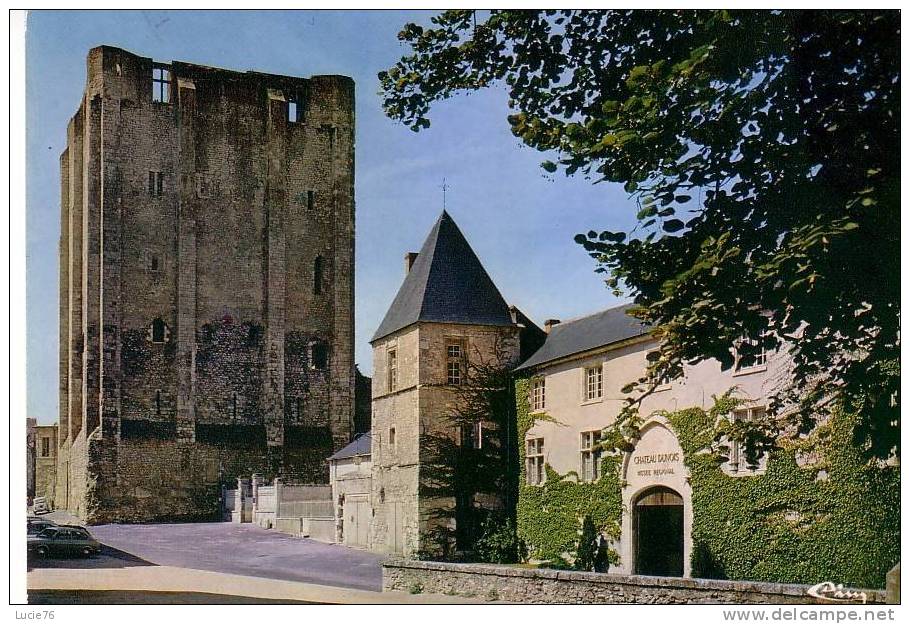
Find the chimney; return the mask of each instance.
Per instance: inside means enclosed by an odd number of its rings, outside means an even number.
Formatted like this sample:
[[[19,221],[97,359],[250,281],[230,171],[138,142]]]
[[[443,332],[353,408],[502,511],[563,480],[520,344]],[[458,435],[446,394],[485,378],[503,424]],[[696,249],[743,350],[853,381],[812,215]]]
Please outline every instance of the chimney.
[[[558,319],[547,319],[544,323],[544,328],[546,333],[549,334],[554,326],[558,325],[561,321]]]
[[[416,252],[407,252],[404,257],[405,261],[405,271],[407,275],[410,271],[419,254]]]

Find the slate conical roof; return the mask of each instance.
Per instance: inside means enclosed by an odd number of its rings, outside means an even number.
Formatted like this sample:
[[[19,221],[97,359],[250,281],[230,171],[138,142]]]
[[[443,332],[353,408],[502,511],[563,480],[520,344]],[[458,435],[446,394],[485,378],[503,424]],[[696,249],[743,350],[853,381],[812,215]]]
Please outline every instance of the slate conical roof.
[[[501,326],[513,325],[508,306],[465,238],[449,214],[443,211],[424,242],[418,255],[371,342],[378,340],[414,323],[422,321],[433,322]]]

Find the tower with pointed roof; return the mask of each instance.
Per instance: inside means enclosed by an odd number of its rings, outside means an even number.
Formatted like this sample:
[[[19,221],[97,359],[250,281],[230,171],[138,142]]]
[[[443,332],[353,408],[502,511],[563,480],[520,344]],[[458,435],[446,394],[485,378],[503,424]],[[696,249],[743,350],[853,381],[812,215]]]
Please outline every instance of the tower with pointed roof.
[[[462,384],[469,383],[469,362],[497,362],[510,367],[520,358],[521,336],[528,320],[508,305],[450,215],[443,210],[417,254],[406,254],[406,277],[372,339],[374,378],[372,400],[373,515],[371,542],[373,551],[408,555],[437,548],[430,537],[440,521],[435,513],[440,506],[453,505],[455,501],[421,495],[421,482],[428,478],[421,468],[427,452],[421,445],[427,434],[456,436],[448,419]]]

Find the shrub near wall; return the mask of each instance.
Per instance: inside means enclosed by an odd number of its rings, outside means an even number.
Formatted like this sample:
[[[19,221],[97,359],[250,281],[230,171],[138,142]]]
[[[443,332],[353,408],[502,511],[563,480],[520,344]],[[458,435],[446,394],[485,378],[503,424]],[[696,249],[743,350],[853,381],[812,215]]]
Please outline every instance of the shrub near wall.
[[[734,478],[721,471],[722,457],[706,451],[712,447],[714,420],[729,407],[721,403],[712,411],[693,408],[666,415],[679,437],[692,485],[693,525],[693,575],[715,578],[813,584],[826,580],[858,587],[884,587],[886,573],[900,559],[900,495],[899,468],[865,463],[852,437],[857,417],[838,413],[816,431],[812,439],[775,450],[768,458],[766,473]]]
[[[543,486],[526,485],[525,436],[536,420],[548,419],[545,415],[529,412],[529,379],[517,379],[516,384],[517,429],[520,466],[519,495],[517,509],[517,527],[519,535],[526,543],[531,558],[549,561],[554,565],[565,565],[574,554],[580,534],[583,517],[589,516],[597,530],[613,538],[618,538],[621,530],[621,486],[619,477],[620,457],[604,457],[601,464],[601,478],[595,482],[579,482],[575,471],[561,476],[546,464],[546,480]],[[615,562],[617,555],[613,551],[610,558]]]
[[[693,575],[709,578],[814,584],[826,580],[854,587],[884,587],[885,574],[900,558],[900,497],[899,468],[865,463],[852,438],[856,418],[839,413],[817,430],[812,439],[771,452],[763,475],[731,477],[720,470],[724,461],[714,445],[714,422],[733,404],[720,402],[711,412],[695,407],[666,414],[684,451],[692,489],[693,523]],[[567,553],[573,553],[584,515],[589,515],[597,528],[615,539],[620,536],[621,502],[620,457],[604,457],[600,481],[593,483],[577,483],[575,473],[560,475],[547,466],[547,483],[543,486],[525,485],[525,434],[542,415],[529,413],[529,379],[517,379],[515,386],[520,475],[517,526],[519,535],[528,545],[530,557],[559,563]],[[814,461],[797,463],[797,457],[815,457]]]

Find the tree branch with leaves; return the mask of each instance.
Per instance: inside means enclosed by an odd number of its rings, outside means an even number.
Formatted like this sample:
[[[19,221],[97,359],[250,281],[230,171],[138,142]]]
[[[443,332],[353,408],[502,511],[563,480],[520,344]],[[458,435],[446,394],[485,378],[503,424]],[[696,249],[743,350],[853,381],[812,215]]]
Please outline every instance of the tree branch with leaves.
[[[775,395],[766,432],[769,443],[783,432],[804,433],[814,427],[819,406],[828,400],[862,414],[856,442],[877,458],[899,452],[900,194],[900,14],[896,11],[557,10],[477,12],[457,9],[434,16],[431,28],[407,23],[398,36],[412,51],[380,76],[385,113],[416,131],[428,129],[431,104],[463,92],[500,85],[508,91],[511,132],[524,143],[548,155],[541,167],[550,174],[580,175],[596,183],[621,183],[636,207],[637,225],[630,233],[594,229],[575,238],[595,260],[609,287],[635,299],[638,317],[652,325],[663,346],[634,390],[645,390],[657,380],[681,375],[683,367],[714,357],[726,368],[734,365],[731,345],[745,337],[742,350],[785,350],[793,362],[790,379]]]

